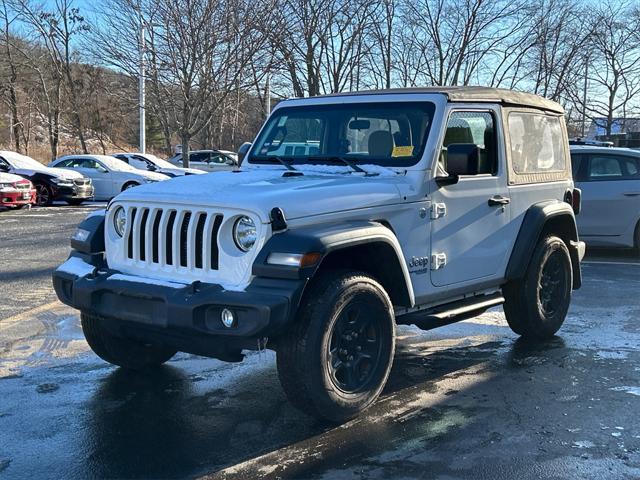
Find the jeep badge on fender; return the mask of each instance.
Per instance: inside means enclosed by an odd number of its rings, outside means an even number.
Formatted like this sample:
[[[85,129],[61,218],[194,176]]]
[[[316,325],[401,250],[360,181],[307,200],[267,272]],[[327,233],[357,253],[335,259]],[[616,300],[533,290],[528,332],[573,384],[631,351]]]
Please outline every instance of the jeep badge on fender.
[[[280,382],[290,401],[306,413],[340,423],[371,406],[384,388],[394,359],[396,324],[412,324],[429,329],[471,317],[502,303],[512,331],[533,340],[548,339],[560,329],[569,307],[572,290],[580,287],[584,243],[578,240],[574,208],[564,200],[575,196],[562,106],[538,96],[513,91],[474,87],[442,87],[347,93],[279,102],[252,144],[241,147],[241,170],[188,176],[124,191],[110,202],[105,212],[92,215],[80,224],[69,259],[54,272],[54,286],[61,301],[80,310],[83,330],[90,347],[104,360],[124,368],[141,369],[161,365],[179,350],[231,362],[243,360],[243,350],[275,349]]]

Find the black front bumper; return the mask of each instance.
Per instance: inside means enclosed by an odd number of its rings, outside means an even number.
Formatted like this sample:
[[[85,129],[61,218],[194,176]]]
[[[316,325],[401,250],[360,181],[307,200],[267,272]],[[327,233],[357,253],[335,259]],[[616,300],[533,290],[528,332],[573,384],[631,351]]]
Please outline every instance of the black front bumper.
[[[92,185],[84,186],[74,186],[72,187],[63,187],[55,186],[54,197],[57,200],[91,200],[94,196],[94,188]]]
[[[283,279],[255,278],[244,291],[228,291],[217,285],[196,282],[179,288],[149,283],[149,280],[128,276],[123,279],[119,272],[102,267],[101,255],[82,254],[74,251],[72,255],[96,266],[94,272],[85,276],[79,276],[59,268],[53,274],[53,284],[58,298],[64,303],[85,313],[104,317],[103,325],[117,335],[160,341],[181,351],[222,358],[241,349],[257,349],[259,339],[277,337],[284,329],[295,313],[306,281]],[[231,309],[236,315],[236,327],[226,328],[219,317],[223,308]]]

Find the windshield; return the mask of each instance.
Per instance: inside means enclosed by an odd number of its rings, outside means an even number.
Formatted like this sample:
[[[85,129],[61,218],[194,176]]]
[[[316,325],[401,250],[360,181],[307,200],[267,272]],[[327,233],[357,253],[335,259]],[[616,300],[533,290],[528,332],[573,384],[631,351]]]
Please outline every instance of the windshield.
[[[46,168],[46,166],[35,160],[30,157],[12,152],[2,153],[2,157],[14,168],[19,169],[42,170]]]
[[[152,154],[150,154],[144,153],[146,154],[141,154],[139,155],[145,158],[158,167],[163,168],[175,168],[175,165],[172,164],[167,161],[160,158]]]
[[[102,163],[109,169],[113,171],[123,171],[134,172],[139,173],[139,170],[131,166],[125,162],[114,157],[103,155],[95,155],[94,157]]]
[[[430,102],[354,103],[334,105],[313,105],[280,108],[273,113],[252,149],[249,163],[273,163],[276,156],[290,164],[318,163],[329,162],[341,157],[355,163],[388,166],[411,166],[418,162],[424,149],[435,106]]]

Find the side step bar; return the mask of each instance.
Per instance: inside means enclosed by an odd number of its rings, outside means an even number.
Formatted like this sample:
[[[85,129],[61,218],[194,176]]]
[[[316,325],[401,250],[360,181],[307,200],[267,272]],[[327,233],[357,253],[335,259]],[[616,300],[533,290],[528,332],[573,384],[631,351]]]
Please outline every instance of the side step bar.
[[[468,298],[422,311],[410,313],[397,318],[397,323],[409,325],[413,324],[424,330],[429,330],[474,317],[482,313],[492,307],[503,304],[505,300],[503,296],[499,293],[488,295],[484,295]]]

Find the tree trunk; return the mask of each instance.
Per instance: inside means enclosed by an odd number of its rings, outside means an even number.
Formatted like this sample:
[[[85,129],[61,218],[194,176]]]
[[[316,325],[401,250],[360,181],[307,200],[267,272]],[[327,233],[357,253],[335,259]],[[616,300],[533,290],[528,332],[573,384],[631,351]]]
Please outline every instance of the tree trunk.
[[[183,162],[182,166],[185,168],[189,168],[190,162],[190,150],[189,145],[191,137],[190,132],[184,129],[183,129],[180,136],[182,144],[182,162]]]

